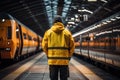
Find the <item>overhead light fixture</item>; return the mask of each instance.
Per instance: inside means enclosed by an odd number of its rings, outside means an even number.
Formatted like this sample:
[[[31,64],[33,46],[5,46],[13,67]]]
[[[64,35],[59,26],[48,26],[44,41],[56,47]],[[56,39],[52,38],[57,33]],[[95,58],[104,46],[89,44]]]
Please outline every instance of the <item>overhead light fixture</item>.
[[[117,19],[120,19],[120,16],[116,16]]]
[[[74,20],[77,22],[79,22],[81,20],[77,18],[77,19]]]
[[[98,0],[88,0],[88,2],[96,2]]]
[[[117,20],[113,18],[110,20],[114,21]]]
[[[68,22],[68,24],[75,24],[75,22]]]
[[[103,0],[101,0],[102,2],[107,3],[109,1]]]
[[[76,18],[80,17],[76,14],[75,17]]]
[[[110,23],[112,21],[108,20],[106,22]]]
[[[108,24],[106,22],[102,22],[104,24]]]
[[[91,14],[93,14],[93,12],[89,10],[85,9],[81,10],[77,10],[80,12],[87,12]]]
[[[113,29],[113,32],[120,32],[120,29]]]

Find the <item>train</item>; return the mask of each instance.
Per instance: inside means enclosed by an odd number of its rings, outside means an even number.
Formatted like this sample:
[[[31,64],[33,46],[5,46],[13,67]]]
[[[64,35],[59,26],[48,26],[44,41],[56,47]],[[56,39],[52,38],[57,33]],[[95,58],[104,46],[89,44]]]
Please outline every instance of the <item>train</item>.
[[[85,58],[89,59],[89,61],[94,61],[96,65],[97,63],[99,67],[100,65],[118,69],[119,72],[120,70],[120,19],[119,15],[120,17],[120,12],[118,13],[117,13],[91,26],[85,29],[80,31],[78,35],[74,34],[76,35],[73,36],[75,40],[75,48],[76,46],[74,54],[78,56],[81,56]]]
[[[42,37],[34,32],[19,21],[15,18],[13,17],[9,14],[5,13],[1,13],[0,16],[0,60],[2,61],[9,60],[13,60],[17,61],[23,57],[28,56],[36,52],[37,51],[41,50],[41,45]]]

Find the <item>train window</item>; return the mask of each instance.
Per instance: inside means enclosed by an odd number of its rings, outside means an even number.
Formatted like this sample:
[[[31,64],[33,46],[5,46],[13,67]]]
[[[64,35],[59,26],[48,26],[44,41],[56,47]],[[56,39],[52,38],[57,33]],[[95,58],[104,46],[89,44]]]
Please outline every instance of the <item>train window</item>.
[[[11,39],[12,37],[12,31],[11,26],[8,26],[7,33],[7,39]]]
[[[27,39],[27,35],[24,33],[23,34],[23,38],[26,39]]]
[[[86,37],[86,41],[90,41],[90,37]]]
[[[37,41],[37,39],[35,38],[32,39],[35,41]]]
[[[28,39],[31,40],[32,40],[32,38],[29,34],[28,36]]]

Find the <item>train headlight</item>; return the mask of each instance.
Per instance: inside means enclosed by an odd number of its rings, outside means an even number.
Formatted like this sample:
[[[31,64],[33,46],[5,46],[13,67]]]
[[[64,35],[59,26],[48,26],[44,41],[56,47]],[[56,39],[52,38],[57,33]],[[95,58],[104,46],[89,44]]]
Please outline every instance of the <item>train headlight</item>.
[[[8,41],[7,44],[10,45],[10,41]]]
[[[10,51],[12,49],[10,48],[5,48],[6,51]]]
[[[2,22],[5,22],[5,19],[2,19]]]

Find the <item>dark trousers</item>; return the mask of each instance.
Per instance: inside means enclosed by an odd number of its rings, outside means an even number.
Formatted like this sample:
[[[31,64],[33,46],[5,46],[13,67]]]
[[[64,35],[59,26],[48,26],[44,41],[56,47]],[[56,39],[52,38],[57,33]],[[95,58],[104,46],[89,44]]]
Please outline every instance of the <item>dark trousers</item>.
[[[68,66],[66,65],[51,65],[49,66],[50,74],[50,79],[53,80],[58,80],[58,74],[60,74],[60,80],[69,80],[67,79],[68,77]]]

